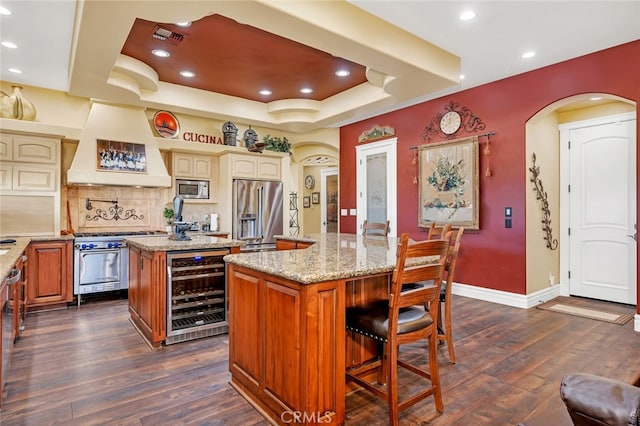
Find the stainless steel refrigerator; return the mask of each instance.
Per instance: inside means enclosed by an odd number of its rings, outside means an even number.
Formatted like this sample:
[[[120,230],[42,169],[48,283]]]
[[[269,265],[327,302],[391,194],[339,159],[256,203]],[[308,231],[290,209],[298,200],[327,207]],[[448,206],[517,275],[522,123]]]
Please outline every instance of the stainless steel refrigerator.
[[[283,182],[275,181],[243,180],[236,178],[233,182],[233,214],[232,237],[246,242],[241,251],[252,251],[275,250],[275,235],[283,235]]]

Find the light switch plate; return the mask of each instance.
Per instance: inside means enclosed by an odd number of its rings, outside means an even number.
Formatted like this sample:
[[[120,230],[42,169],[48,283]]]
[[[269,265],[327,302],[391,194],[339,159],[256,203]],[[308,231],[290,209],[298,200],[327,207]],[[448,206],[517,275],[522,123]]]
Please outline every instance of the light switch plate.
[[[348,210],[346,209],[341,209],[341,216],[347,216],[348,214]]]
[[[350,209],[350,216],[356,216],[357,214],[357,210],[355,209]]]

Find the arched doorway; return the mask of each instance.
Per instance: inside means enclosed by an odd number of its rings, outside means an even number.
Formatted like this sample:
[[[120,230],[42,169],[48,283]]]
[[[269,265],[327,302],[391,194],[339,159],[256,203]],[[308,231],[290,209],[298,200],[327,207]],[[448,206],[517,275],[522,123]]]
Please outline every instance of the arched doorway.
[[[559,295],[570,295],[569,262],[569,231],[570,225],[568,187],[564,183],[564,174],[568,172],[567,167],[562,158],[562,152],[568,148],[561,145],[559,129],[562,124],[625,113],[633,113],[637,117],[636,106],[634,102],[611,95],[591,93],[578,95],[560,100],[546,107],[533,116],[527,123],[526,128],[527,181],[526,202],[527,295],[545,295],[549,298]],[[543,242],[540,201],[536,197],[531,182],[532,154],[536,154],[536,164],[543,179],[550,211],[552,238],[558,240],[558,250],[549,250]]]

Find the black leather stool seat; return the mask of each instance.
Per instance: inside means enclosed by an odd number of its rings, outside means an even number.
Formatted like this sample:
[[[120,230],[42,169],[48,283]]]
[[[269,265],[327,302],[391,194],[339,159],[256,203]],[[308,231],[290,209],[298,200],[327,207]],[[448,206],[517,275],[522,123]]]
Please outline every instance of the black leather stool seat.
[[[387,343],[389,306],[387,300],[382,300],[365,306],[352,307],[346,309],[346,327],[347,329]],[[433,323],[431,315],[422,308],[412,307],[400,308],[398,320],[398,334],[403,334],[415,331],[427,327]]]

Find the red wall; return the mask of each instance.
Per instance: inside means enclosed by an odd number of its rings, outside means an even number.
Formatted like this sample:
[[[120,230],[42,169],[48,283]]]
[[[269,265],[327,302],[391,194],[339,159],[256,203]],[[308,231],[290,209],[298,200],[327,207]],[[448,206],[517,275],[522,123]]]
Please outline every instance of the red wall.
[[[487,158],[480,154],[480,231],[465,231],[464,245],[456,273],[456,282],[526,295],[525,234],[525,191],[530,190],[525,155],[525,123],[542,108],[558,100],[574,95],[593,92],[613,94],[636,102],[640,102],[640,40],[443,97],[342,127],[340,133],[340,209],[356,208],[355,148],[360,134],[375,125],[395,127],[398,143],[398,235],[407,231],[414,239],[423,238],[424,234],[418,226],[418,185],[412,183],[416,167],[410,163],[415,152],[409,148],[423,143],[421,134],[434,115],[444,111],[444,106],[453,101],[468,108],[486,124],[486,128],[479,133],[496,132],[491,138],[491,154],[489,158],[492,172],[492,177],[483,176]],[[340,231],[348,233],[356,233],[356,217],[340,217]],[[513,207],[513,228],[504,229],[504,206]],[[458,137],[470,135],[462,132]]]

